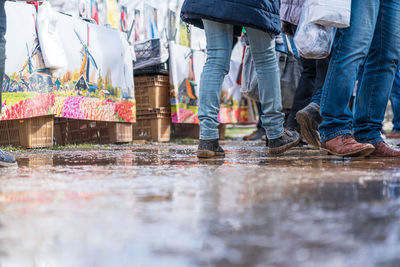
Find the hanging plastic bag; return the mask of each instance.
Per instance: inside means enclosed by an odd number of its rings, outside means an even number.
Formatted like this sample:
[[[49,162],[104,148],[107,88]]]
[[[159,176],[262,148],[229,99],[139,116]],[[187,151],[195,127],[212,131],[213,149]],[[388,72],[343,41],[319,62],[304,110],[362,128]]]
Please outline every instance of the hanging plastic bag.
[[[245,55],[244,57],[242,73],[241,88],[240,90],[243,95],[258,102],[261,100],[259,100],[258,81],[255,66],[251,53],[251,49],[250,46],[247,46],[245,51]]]
[[[294,39],[294,41],[299,53],[303,58],[312,59],[320,59],[325,58],[329,56],[331,51],[336,31],[336,28],[323,26],[315,24],[310,21],[310,7],[308,6],[308,2],[307,0],[302,9],[302,14],[300,20]]]
[[[64,49],[58,32],[57,31],[57,18],[48,1],[46,1],[40,6],[38,10],[37,23],[37,28],[40,46],[45,64],[45,66],[53,71],[60,69],[67,69],[67,61]]]
[[[309,20],[311,23],[318,24],[324,26],[340,28],[346,28],[350,26],[351,8],[351,0],[308,0],[307,2],[309,9]]]

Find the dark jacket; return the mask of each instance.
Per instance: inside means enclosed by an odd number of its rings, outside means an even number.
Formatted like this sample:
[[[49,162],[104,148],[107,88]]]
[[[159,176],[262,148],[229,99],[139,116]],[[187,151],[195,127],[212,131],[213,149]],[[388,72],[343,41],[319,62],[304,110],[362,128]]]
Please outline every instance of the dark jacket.
[[[243,26],[257,29],[274,34],[279,34],[281,28],[279,12],[280,5],[279,0],[185,0],[181,13],[181,19],[185,22],[201,28],[203,28],[202,19],[207,19],[223,23],[235,25],[235,33],[236,35],[240,34],[241,28]]]

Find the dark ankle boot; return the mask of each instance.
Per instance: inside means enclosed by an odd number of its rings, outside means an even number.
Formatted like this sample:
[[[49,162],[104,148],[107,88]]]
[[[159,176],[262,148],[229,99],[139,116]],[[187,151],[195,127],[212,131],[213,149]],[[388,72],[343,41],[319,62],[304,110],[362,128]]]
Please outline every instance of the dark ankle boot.
[[[217,138],[213,140],[200,140],[200,141],[197,152],[197,157],[200,158],[207,158],[220,157],[224,157],[225,153],[223,149],[219,146],[219,142]]]

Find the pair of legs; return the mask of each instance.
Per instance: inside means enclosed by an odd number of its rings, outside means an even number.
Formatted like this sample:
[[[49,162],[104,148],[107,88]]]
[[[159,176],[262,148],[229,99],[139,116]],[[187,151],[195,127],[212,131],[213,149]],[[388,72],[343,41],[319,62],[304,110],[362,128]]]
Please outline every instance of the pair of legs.
[[[197,154],[200,158],[204,157],[223,156],[224,152],[218,143],[218,117],[220,106],[220,98],[224,77],[229,73],[232,48],[232,42],[234,34],[234,25],[226,24],[208,20],[203,20],[207,42],[207,59],[201,76],[200,89],[200,102],[198,115],[200,122],[200,142]],[[263,114],[261,117],[262,125],[266,132],[268,139],[268,151],[272,154],[279,154],[298,144],[299,140],[298,133],[284,130],[284,114],[282,111],[282,106],[280,80],[280,74],[276,57],[275,46],[275,38],[271,34],[251,28],[246,28],[257,75],[260,101]]]
[[[199,116],[200,124],[200,140],[209,140],[218,139],[218,117],[220,105],[220,98],[224,77],[229,73],[232,48],[233,32],[235,26],[207,20],[203,20],[207,41],[207,60],[201,76]],[[250,43],[252,55],[255,63],[258,80],[260,97],[262,110],[264,114],[261,118],[262,124],[265,129],[269,139],[276,139],[280,137],[284,134],[283,123],[284,125],[284,116],[282,109],[280,83],[279,71],[275,51],[275,42],[274,38],[271,34],[251,28],[246,28]]]
[[[322,93],[321,104],[321,113],[323,120],[320,126],[321,140],[325,142],[344,134],[353,134],[359,142],[372,144],[383,141],[380,131],[391,89],[393,84],[394,76],[400,56],[400,29],[397,24],[400,19],[400,2],[393,0],[352,0],[352,6],[351,27],[338,30],[335,40],[331,60]],[[354,115],[351,111],[348,104],[352,95],[359,68],[365,62],[364,69],[358,92],[356,97]]]

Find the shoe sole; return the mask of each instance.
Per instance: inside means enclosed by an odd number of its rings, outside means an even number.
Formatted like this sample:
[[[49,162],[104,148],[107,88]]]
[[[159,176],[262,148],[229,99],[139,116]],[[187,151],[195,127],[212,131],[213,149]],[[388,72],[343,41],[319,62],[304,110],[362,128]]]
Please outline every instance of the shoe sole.
[[[300,126],[300,130],[301,134],[307,142],[309,144],[315,147],[320,148],[321,146],[319,135],[317,130],[312,126],[314,126],[314,122],[310,117],[305,114],[301,113],[303,112],[298,112],[296,115],[296,119]]]
[[[221,152],[216,152],[208,150],[198,150],[197,153],[197,157],[200,158],[210,158],[221,157],[225,157],[225,153]]]
[[[375,148],[366,148],[356,151],[349,153],[342,154],[336,153],[327,149],[323,148],[320,149],[327,152],[330,154],[341,157],[366,157],[372,154],[375,150]]]
[[[283,146],[275,148],[268,148],[268,153],[274,155],[281,154],[293,147],[297,146],[300,142],[300,136],[298,136],[298,138],[294,141]]]
[[[0,167],[12,167],[17,166],[17,162],[10,163],[4,162],[0,162]]]

